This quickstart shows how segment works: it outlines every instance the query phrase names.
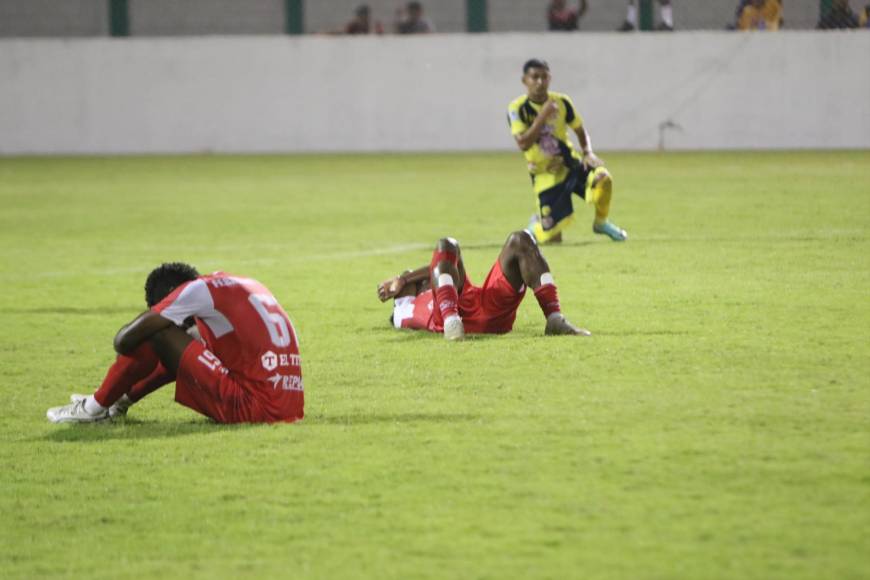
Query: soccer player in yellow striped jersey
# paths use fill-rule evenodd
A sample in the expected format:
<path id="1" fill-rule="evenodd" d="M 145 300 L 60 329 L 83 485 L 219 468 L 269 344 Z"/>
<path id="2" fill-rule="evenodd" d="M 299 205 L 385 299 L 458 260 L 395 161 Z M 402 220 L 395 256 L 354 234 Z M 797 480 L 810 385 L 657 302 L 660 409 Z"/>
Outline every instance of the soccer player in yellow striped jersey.
<path id="1" fill-rule="evenodd" d="M 549 91 L 550 77 L 549 65 L 544 61 L 533 58 L 524 64 L 522 81 L 528 93 L 510 102 L 508 116 L 511 132 L 527 163 L 537 201 L 537 211 L 528 228 L 540 243 L 561 242 L 562 232 L 574 219 L 572 194 L 576 194 L 595 207 L 594 233 L 606 235 L 615 241 L 625 241 L 628 233 L 608 220 L 612 190 L 612 180 L 602 161 L 592 151 L 590 139 L 583 125 L 583 121 L 568 95 Z M 568 136 L 568 127 L 576 134 L 582 154 L 577 152 Z"/>

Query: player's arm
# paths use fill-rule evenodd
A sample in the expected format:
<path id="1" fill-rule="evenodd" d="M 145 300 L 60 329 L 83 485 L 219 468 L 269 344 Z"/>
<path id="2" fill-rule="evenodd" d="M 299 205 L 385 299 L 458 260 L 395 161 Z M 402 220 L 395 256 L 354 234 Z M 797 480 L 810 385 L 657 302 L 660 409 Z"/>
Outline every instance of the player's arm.
<path id="1" fill-rule="evenodd" d="M 516 142 L 521 151 L 525 151 L 532 147 L 538 140 L 542 131 L 548 120 L 558 115 L 559 109 L 558 103 L 554 100 L 550 99 L 543 106 L 539 114 L 534 120 L 529 128 L 523 132 L 515 135 Z"/>
<path id="2" fill-rule="evenodd" d="M 596 168 L 604 165 L 604 161 L 601 159 L 593 152 L 589 135 L 582 124 L 573 129 L 577 136 L 583 157 L 583 162 L 587 167 Z"/>
<path id="3" fill-rule="evenodd" d="M 114 339 L 114 349 L 120 354 L 125 355 L 132 352 L 152 336 L 157 333 L 174 324 L 173 322 L 153 311 L 149 310 L 139 315 L 132 321 L 120 329 Z"/>
<path id="4" fill-rule="evenodd" d="M 378 298 L 382 303 L 398 295 L 409 284 L 415 284 L 429 279 L 430 273 L 428 264 L 415 270 L 408 270 L 399 275 L 384 281 L 378 285 Z"/>

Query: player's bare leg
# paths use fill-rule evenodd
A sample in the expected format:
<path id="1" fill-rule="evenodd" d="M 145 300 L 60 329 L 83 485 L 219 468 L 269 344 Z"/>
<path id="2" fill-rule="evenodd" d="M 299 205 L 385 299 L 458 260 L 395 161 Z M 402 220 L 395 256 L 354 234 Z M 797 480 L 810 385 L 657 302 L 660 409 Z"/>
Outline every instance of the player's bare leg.
<path id="1" fill-rule="evenodd" d="M 431 275 L 431 285 L 434 291 L 435 301 L 435 307 L 439 308 L 444 324 L 444 335 L 447 340 L 461 340 L 465 337 L 464 326 L 458 312 L 459 297 L 465 282 L 465 271 L 461 259 L 459 244 L 454 238 L 443 238 L 437 243 L 430 267 Z"/>
<path id="2" fill-rule="evenodd" d="M 149 342 L 154 349 L 159 359 L 168 371 L 177 374 L 183 354 L 189 344 L 195 340 L 181 328 L 177 326 L 170 326 L 151 336 Z"/>
<path id="3" fill-rule="evenodd" d="M 562 314 L 556 287 L 547 262 L 533 236 L 526 231 L 521 231 L 510 234 L 499 256 L 499 263 L 505 276 L 515 290 L 519 291 L 525 285 L 532 289 L 547 320 L 545 330 L 546 335 L 558 335 L 563 334 L 585 336 L 592 335 L 589 331 L 572 325 Z"/>

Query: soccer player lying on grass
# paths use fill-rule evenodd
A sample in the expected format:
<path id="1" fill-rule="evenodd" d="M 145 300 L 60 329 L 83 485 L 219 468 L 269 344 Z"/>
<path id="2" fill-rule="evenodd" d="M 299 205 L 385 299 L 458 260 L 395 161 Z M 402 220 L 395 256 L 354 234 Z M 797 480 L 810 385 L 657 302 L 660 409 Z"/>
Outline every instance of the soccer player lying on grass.
<path id="1" fill-rule="evenodd" d="M 593 232 L 607 236 L 616 241 L 625 241 L 628 237 L 626 232 L 608 220 L 613 187 L 611 177 L 602 160 L 593 153 L 589 136 L 581 118 L 568 95 L 549 91 L 550 77 L 549 65 L 543 60 L 531 59 L 524 64 L 522 81 L 528 92 L 509 103 L 508 118 L 511 133 L 519 149 L 523 152 L 537 199 L 537 211 L 528 227 L 541 243 L 562 242 L 562 230 L 574 220 L 572 195 L 576 194 L 595 207 Z M 576 134 L 583 156 L 576 151 L 568 135 L 568 127 Z"/>
<path id="2" fill-rule="evenodd" d="M 113 341 L 118 355 L 99 389 L 92 395 L 72 395 L 70 404 L 49 409 L 46 416 L 53 423 L 93 422 L 125 414 L 130 406 L 163 385 L 175 381 L 177 402 L 221 423 L 294 421 L 303 418 L 304 395 L 297 336 L 290 320 L 269 290 L 257 281 L 220 272 L 203 276 L 187 264 L 169 262 L 150 272 L 145 285 L 146 302 L 149 309 L 120 330 Z M 194 325 L 203 341 L 195 339 L 184 329 Z"/>
<path id="3" fill-rule="evenodd" d="M 466 274 L 458 242 L 450 237 L 438 241 L 430 264 L 413 271 L 408 271 L 378 285 L 378 297 L 383 302 L 394 298 L 394 310 L 390 320 L 396 328 L 442 332 L 447 340 L 462 340 L 467 333 L 507 333 L 512 329 L 517 310 L 525 294 L 527 287 L 532 289 L 546 318 L 545 335 L 590 335 L 589 331 L 574 326 L 562 315 L 556 288 L 549 267 L 532 235 L 527 231 L 518 231 L 509 236 L 482 287 L 474 286 Z"/>

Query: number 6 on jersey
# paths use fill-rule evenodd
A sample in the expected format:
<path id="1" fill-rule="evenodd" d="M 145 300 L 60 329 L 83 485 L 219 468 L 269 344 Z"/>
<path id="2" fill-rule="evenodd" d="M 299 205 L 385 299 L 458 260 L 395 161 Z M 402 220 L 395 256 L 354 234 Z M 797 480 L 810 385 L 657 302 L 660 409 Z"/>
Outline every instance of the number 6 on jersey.
<path id="1" fill-rule="evenodd" d="M 250 303 L 255 309 L 263 321 L 268 331 L 273 344 L 277 347 L 287 347 L 295 337 L 295 331 L 281 310 L 275 298 L 269 294 L 264 294 L 250 294 L 248 298 Z"/>

